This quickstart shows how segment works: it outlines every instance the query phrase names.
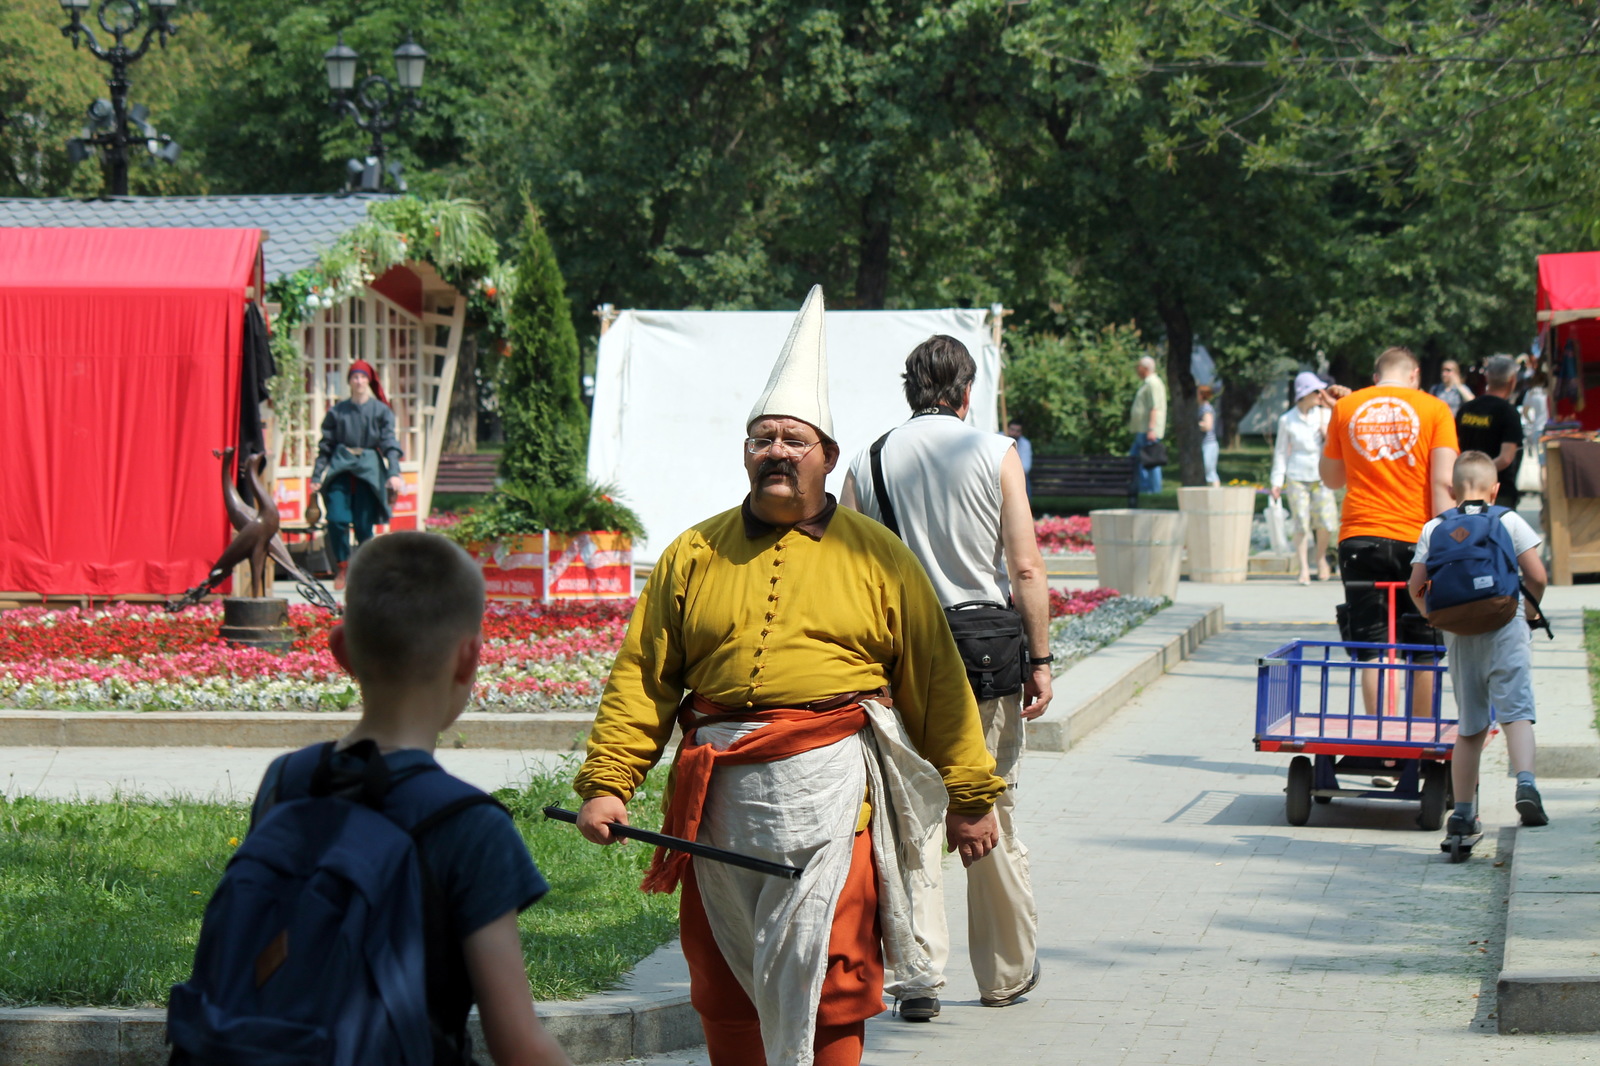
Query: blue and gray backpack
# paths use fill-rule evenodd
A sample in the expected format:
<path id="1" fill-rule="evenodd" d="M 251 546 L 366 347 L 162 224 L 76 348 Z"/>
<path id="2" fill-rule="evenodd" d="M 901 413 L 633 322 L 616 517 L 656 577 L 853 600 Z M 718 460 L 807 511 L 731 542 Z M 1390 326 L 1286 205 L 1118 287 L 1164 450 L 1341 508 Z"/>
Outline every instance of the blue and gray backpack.
<path id="1" fill-rule="evenodd" d="M 472 997 L 458 938 L 452 937 L 443 898 L 416 844 L 431 829 L 466 807 L 496 801 L 432 765 L 392 779 L 373 742 L 364 740 L 341 753 L 341 763 L 354 762 L 361 770 L 332 769 L 333 743 L 318 745 L 289 754 L 268 797 L 270 805 L 232 858 L 204 914 L 191 980 L 172 988 L 166 1025 L 174 1064 L 251 1064 L 255 1066 L 366 1066 L 426 1066 L 472 1062 L 464 1025 Z"/>
<path id="2" fill-rule="evenodd" d="M 1487 633 L 1503 627 L 1514 618 L 1518 609 L 1520 583 L 1516 556 L 1510 535 L 1501 519 L 1509 511 L 1505 507 L 1470 501 L 1444 512 L 1429 540 L 1426 564 L 1427 582 L 1424 593 L 1427 619 L 1435 628 L 1462 635 Z"/>

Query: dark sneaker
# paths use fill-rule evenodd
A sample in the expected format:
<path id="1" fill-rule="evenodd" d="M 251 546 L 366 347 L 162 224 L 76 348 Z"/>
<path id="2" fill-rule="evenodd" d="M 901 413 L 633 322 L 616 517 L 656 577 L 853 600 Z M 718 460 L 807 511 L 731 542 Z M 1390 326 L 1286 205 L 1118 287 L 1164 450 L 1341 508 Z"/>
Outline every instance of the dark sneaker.
<path id="1" fill-rule="evenodd" d="M 982 998 L 980 1001 L 983 1006 L 997 1008 L 1009 1006 L 1019 1001 L 1029 992 L 1034 989 L 1040 979 L 1041 971 L 1040 962 L 1036 959 L 1031 976 L 1021 989 L 1016 992 L 1004 997 L 996 999 Z"/>
<path id="2" fill-rule="evenodd" d="M 939 1015 L 941 1010 L 939 998 L 935 997 L 916 997 L 899 1001 L 899 1013 L 902 1019 L 909 1022 L 926 1022 Z"/>
<path id="3" fill-rule="evenodd" d="M 1547 825 L 1550 821 L 1544 810 L 1541 797 L 1536 787 L 1532 784 L 1519 784 L 1516 789 L 1515 806 L 1523 826 L 1538 827 Z"/>
<path id="4" fill-rule="evenodd" d="M 1469 836 L 1482 834 L 1482 821 L 1476 817 L 1468 819 L 1456 813 L 1452 813 L 1446 822 L 1446 836 Z"/>

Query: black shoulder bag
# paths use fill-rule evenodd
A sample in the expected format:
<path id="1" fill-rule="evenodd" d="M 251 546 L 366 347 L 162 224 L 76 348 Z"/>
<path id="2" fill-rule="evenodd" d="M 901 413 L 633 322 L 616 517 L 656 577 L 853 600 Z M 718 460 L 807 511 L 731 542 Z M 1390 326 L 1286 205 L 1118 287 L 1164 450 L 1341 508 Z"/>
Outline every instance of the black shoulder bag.
<path id="1" fill-rule="evenodd" d="M 944 613 L 962 659 L 974 696 L 981 701 L 1011 695 L 1023 690 L 1027 649 L 1021 614 L 1010 605 L 991 601 L 973 600 L 945 608 Z M 869 448 L 874 492 L 884 525 L 897 536 L 901 535 L 893 505 L 887 493 L 882 468 L 881 451 L 890 434 L 886 433 Z"/>

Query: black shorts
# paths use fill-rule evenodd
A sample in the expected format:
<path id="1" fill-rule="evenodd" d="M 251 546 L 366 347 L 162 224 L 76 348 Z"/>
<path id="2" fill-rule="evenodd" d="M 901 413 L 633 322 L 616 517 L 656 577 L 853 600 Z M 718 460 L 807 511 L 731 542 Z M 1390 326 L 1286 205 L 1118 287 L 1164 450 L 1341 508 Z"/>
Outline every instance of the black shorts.
<path id="1" fill-rule="evenodd" d="M 1345 584 L 1348 624 L 1343 634 L 1346 641 L 1383 644 L 1388 642 L 1388 590 L 1369 587 L 1350 587 L 1350 582 L 1410 581 L 1414 543 L 1380 537 L 1358 536 L 1340 541 L 1338 548 L 1340 575 Z M 1432 645 L 1438 643 L 1437 632 L 1422 619 L 1408 591 L 1402 587 L 1394 592 L 1398 643 Z M 1379 653 L 1369 648 L 1351 653 L 1358 660 L 1376 659 Z M 1432 662 L 1435 657 L 1418 653 L 1414 661 Z"/>

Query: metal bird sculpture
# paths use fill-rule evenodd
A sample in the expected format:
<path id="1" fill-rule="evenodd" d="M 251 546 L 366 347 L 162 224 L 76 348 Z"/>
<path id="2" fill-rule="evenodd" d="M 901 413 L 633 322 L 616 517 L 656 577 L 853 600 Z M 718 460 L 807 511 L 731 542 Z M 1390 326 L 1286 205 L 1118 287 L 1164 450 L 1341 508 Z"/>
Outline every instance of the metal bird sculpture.
<path id="1" fill-rule="evenodd" d="M 270 556 L 296 584 L 297 590 L 307 601 L 336 613 L 340 611 L 338 604 L 323 586 L 294 562 L 279 533 L 280 519 L 274 502 L 260 477 L 267 457 L 263 454 L 252 455 L 245 462 L 245 471 L 259 506 L 251 507 L 237 491 L 229 469 L 236 449 L 229 447 L 212 453 L 222 460 L 222 480 L 225 508 L 237 534 L 212 567 L 204 581 L 165 606 L 169 612 L 180 611 L 197 603 L 231 573 L 237 564 L 248 559 L 250 563 L 252 595 L 259 598 L 267 592 L 265 579 L 266 559 Z"/>

